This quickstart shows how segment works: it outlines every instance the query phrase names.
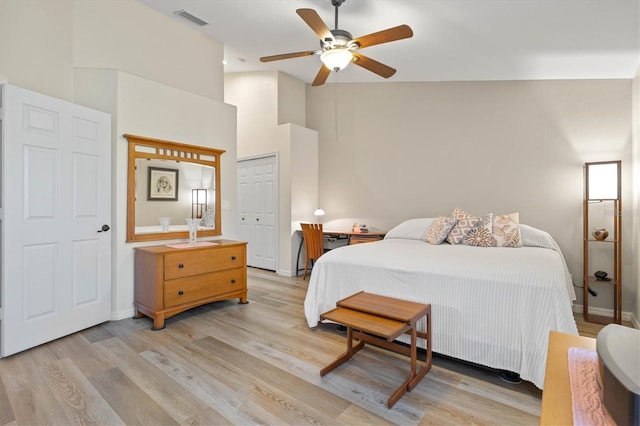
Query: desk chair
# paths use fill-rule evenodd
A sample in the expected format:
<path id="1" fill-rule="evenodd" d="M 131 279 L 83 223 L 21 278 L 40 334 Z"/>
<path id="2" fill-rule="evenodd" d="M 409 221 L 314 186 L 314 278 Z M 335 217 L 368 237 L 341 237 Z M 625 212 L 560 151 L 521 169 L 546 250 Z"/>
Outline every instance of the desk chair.
<path id="1" fill-rule="evenodd" d="M 313 263 L 324 253 L 324 241 L 322 224 L 315 224 L 301 223 L 306 254 L 305 270 L 304 271 L 303 280 L 306 279 L 307 271 L 309 267 L 309 262 L 313 267 Z"/>

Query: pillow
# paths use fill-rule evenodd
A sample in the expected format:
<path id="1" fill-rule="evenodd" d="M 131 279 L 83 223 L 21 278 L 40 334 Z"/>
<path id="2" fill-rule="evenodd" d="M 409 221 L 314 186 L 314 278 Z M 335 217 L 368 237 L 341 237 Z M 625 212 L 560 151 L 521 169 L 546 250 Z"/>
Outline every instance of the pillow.
<path id="1" fill-rule="evenodd" d="M 456 225 L 455 225 L 445 240 L 451 244 L 459 244 L 463 241 L 465 236 L 476 226 L 478 222 L 478 218 L 470 215 L 460 209 L 456 208 L 453 212 L 452 215 L 457 221 Z"/>
<path id="2" fill-rule="evenodd" d="M 519 224 L 519 213 L 510 213 L 512 214 L 498 215 L 493 217 L 493 237 L 495 238 L 496 242 L 495 246 L 500 247 L 522 247 L 522 241 Z"/>
<path id="3" fill-rule="evenodd" d="M 553 239 L 550 234 L 537 228 L 523 224 L 519 225 L 520 230 L 522 245 L 525 247 L 538 247 L 555 249 L 557 246 L 556 242 Z"/>
<path id="4" fill-rule="evenodd" d="M 200 226 L 205 227 L 215 227 L 215 211 L 213 210 L 207 210 L 202 214 L 202 219 L 200 223 Z"/>
<path id="5" fill-rule="evenodd" d="M 479 217 L 476 226 L 469 231 L 463 239 L 462 244 L 473 246 L 486 247 L 496 247 L 496 240 L 492 233 L 493 223 L 493 216 L 491 212 L 489 214 Z"/>
<path id="6" fill-rule="evenodd" d="M 384 239 L 412 239 L 425 241 L 424 240 L 426 236 L 426 231 L 434 220 L 433 218 L 418 218 L 407 220 L 399 224 L 387 232 Z"/>
<path id="7" fill-rule="evenodd" d="M 446 239 L 450 232 L 452 228 L 456 225 L 457 221 L 456 217 L 450 216 L 439 216 L 434 219 L 431 225 L 428 229 L 426 234 L 425 241 L 431 244 L 437 245 L 442 243 Z"/>

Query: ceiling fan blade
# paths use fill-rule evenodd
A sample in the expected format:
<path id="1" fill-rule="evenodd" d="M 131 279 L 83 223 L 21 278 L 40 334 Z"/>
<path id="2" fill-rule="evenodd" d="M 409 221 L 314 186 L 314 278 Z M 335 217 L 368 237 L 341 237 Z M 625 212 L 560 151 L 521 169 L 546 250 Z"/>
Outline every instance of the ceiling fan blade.
<path id="1" fill-rule="evenodd" d="M 361 49 L 363 48 L 393 41 L 409 38 L 413 36 L 413 31 L 407 24 L 398 26 L 360 37 L 353 40 L 352 43 L 358 43 Z"/>
<path id="2" fill-rule="evenodd" d="M 392 76 L 396 73 L 396 69 L 390 67 L 386 65 L 365 56 L 357 52 L 352 52 L 355 59 L 353 63 L 366 69 L 379 75 L 384 78 L 388 78 Z"/>
<path id="3" fill-rule="evenodd" d="M 304 52 L 296 52 L 292 53 L 275 55 L 271 56 L 261 57 L 260 60 L 262 62 L 269 62 L 279 60 L 295 58 L 307 56 L 310 56 L 316 53 L 316 51 L 306 51 Z"/>
<path id="4" fill-rule="evenodd" d="M 333 41 L 334 39 L 333 35 L 330 30 L 315 10 L 303 8 L 304 9 L 297 9 L 296 12 L 318 36 L 323 42 L 327 39 Z"/>
<path id="5" fill-rule="evenodd" d="M 316 76 L 312 84 L 312 86 L 318 86 L 323 85 L 326 81 L 331 72 L 331 70 L 323 64 Z"/>

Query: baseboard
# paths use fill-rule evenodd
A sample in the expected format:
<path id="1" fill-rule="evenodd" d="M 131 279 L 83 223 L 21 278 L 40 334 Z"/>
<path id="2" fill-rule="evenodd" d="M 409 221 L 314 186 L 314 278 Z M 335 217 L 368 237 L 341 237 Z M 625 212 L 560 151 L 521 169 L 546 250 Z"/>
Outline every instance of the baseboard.
<path id="1" fill-rule="evenodd" d="M 276 272 L 277 275 L 288 277 L 292 277 L 295 276 L 292 270 L 278 269 Z"/>
<path id="2" fill-rule="evenodd" d="M 632 312 L 623 311 L 621 316 L 623 321 L 627 321 L 631 323 L 635 329 L 640 329 L 640 321 L 634 316 Z M 601 316 L 609 317 L 613 317 L 614 313 L 612 309 L 600 308 L 594 307 L 590 307 L 589 310 L 590 314 Z M 583 313 L 583 305 L 573 304 L 573 312 L 581 314 Z"/>
<path id="3" fill-rule="evenodd" d="M 133 317 L 134 313 L 134 311 L 133 306 L 132 308 L 118 311 L 112 311 L 111 316 L 111 321 L 115 321 Z"/>

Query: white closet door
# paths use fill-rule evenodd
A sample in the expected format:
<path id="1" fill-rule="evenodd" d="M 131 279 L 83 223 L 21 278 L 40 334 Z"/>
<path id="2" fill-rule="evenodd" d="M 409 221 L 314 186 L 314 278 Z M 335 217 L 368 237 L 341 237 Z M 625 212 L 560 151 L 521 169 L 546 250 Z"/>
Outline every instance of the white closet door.
<path id="1" fill-rule="evenodd" d="M 276 270 L 277 256 L 277 163 L 275 155 L 251 160 L 243 160 L 238 162 L 238 210 L 239 214 L 238 225 L 239 238 L 248 241 L 248 265 L 269 270 Z"/>
<path id="2" fill-rule="evenodd" d="M 110 167 L 110 115 L 9 85 L 2 85 L 2 212 L 2 292 L 1 355 L 7 356 L 111 319 L 111 234 L 109 230 L 111 214 Z"/>

